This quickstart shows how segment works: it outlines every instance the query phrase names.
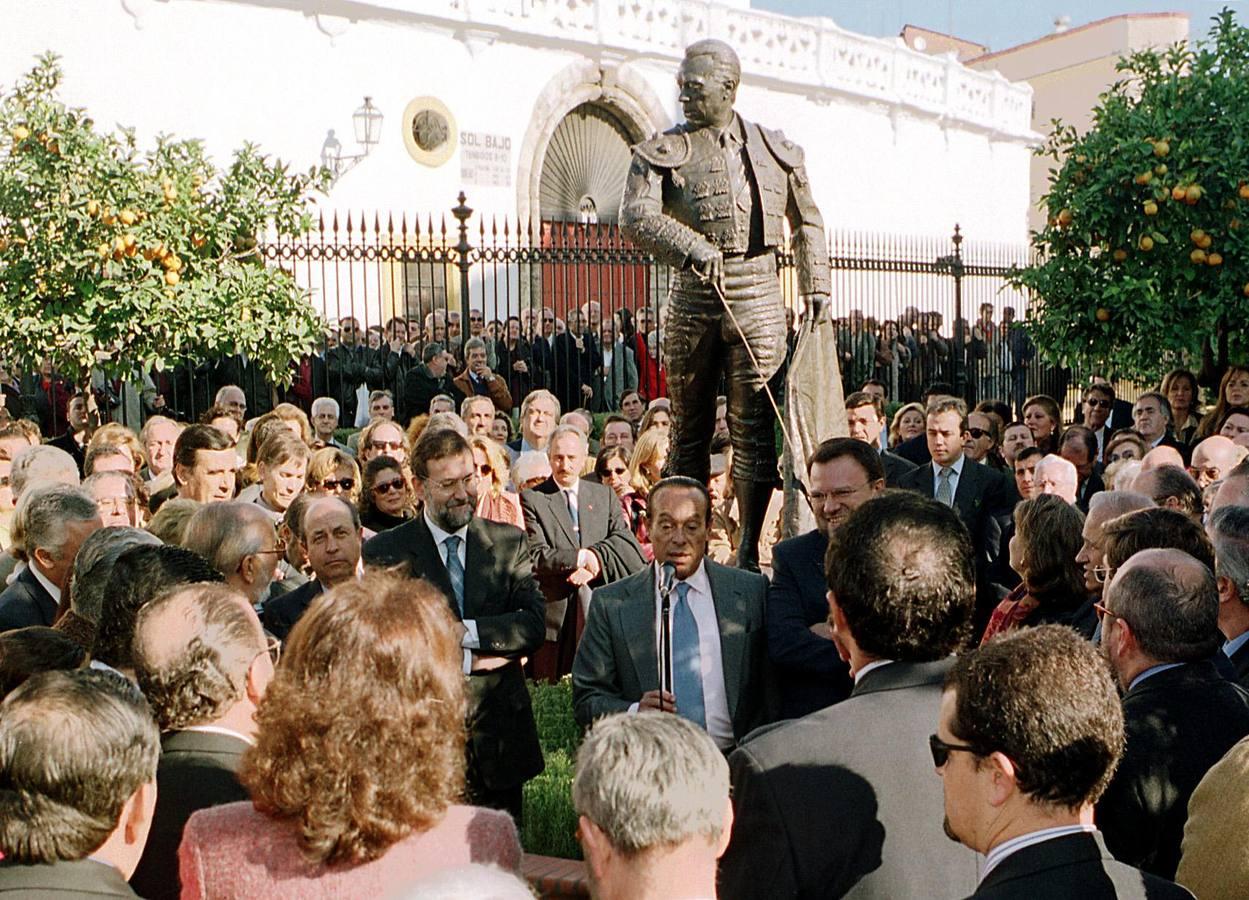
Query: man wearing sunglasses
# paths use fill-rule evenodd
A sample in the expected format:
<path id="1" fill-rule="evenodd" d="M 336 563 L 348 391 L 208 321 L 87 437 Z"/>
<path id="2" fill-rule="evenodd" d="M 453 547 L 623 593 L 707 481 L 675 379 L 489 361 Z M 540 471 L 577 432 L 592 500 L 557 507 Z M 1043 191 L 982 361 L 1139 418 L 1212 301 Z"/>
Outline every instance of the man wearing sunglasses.
<path id="1" fill-rule="evenodd" d="M 953 652 L 965 643 L 973 616 L 975 583 L 972 545 L 954 509 L 911 492 L 888 491 L 860 505 L 830 537 L 825 570 L 833 641 L 856 683 L 848 699 L 818 712 L 756 732 L 729 757 L 736 818 L 730 845 L 721 865 L 721 886 L 725 898 L 824 897 L 965 897 L 976 887 L 977 865 L 975 854 L 944 839 L 940 824 L 944 804 L 926 744 Z"/>
<path id="2" fill-rule="evenodd" d="M 1168 900 L 1192 897 L 1187 890 L 1113 859 L 1094 823 L 1094 805 L 1110 781 L 1124 741 L 1124 720 L 1115 687 L 1094 646 L 1066 628 L 1050 625 L 1026 629 L 993 641 L 960 657 L 946 678 L 936 733 L 929 737 L 929 749 L 944 791 L 944 826 L 947 836 L 986 856 L 974 898 L 1158 898 Z"/>

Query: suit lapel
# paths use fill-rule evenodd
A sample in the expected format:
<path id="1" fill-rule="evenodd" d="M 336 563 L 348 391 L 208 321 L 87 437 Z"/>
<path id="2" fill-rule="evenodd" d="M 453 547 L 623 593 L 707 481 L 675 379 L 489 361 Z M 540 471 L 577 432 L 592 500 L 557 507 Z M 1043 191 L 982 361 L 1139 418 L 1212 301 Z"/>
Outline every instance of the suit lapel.
<path id="1" fill-rule="evenodd" d="M 481 612 L 486 593 L 485 578 L 493 563 L 493 540 L 479 518 L 475 517 L 470 522 L 467 533 L 464 596 L 464 619 L 475 619 Z M 448 590 L 450 587 L 449 576 L 447 576 Z"/>
<path id="2" fill-rule="evenodd" d="M 45 626 L 52 626 L 58 604 L 35 576 L 30 566 L 32 562 L 18 577 L 26 581 L 36 601 Z"/>
<path id="3" fill-rule="evenodd" d="M 979 481 L 978 463 L 964 457 L 962 473 L 959 478 L 954 498 L 954 507 L 965 523 L 973 521 L 976 503 L 979 493 L 978 489 Z"/>
<path id="4" fill-rule="evenodd" d="M 718 624 L 727 705 L 730 719 L 735 721 L 746 647 L 745 626 L 747 619 L 742 596 L 729 569 L 721 567 L 707 559 L 705 564 Z"/>
<path id="5" fill-rule="evenodd" d="M 579 546 L 576 530 L 573 525 L 565 496 L 552 478 L 538 488 L 539 493 L 544 494 L 550 507 L 552 516 L 564 532 L 566 538 L 571 546 L 575 547 Z M 581 511 L 580 491 L 578 491 L 578 511 Z"/>
<path id="6" fill-rule="evenodd" d="M 628 636 L 629 656 L 635 668 L 635 674 L 642 693 L 660 688 L 660 681 L 658 669 L 656 622 L 656 593 L 654 587 L 655 571 L 653 564 L 618 584 L 626 599 L 618 605 L 619 625 L 619 634 Z"/>

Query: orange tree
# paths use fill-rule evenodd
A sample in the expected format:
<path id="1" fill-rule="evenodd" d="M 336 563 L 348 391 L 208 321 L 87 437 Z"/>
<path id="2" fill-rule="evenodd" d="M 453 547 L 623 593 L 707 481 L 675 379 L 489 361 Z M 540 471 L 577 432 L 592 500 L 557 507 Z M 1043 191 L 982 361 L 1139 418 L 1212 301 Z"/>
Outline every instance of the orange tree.
<path id="1" fill-rule="evenodd" d="M 1249 32 L 1224 9 L 1205 40 L 1196 45 L 1136 52 L 1118 63 L 1122 77 L 1101 96 L 1089 131 L 1082 135 L 1058 121 L 1041 151 L 1058 161 L 1042 201 L 1047 210 L 1047 226 L 1031 235 L 1036 263 L 1015 272 L 1014 279 L 1037 295 L 1028 326 L 1039 352 L 1052 363 L 1083 366 L 1151 380 L 1176 363 L 1193 358 L 1216 337 L 1239 359 L 1249 352 L 1249 106 Z"/>
<path id="2" fill-rule="evenodd" d="M 295 175 L 248 144 L 236 152 L 227 168 L 216 169 L 199 142 L 159 137 L 150 151 L 140 152 L 133 132 L 101 133 L 84 110 L 69 108 L 56 97 L 61 75 L 55 56 L 47 55 L 9 91 L 0 92 L 0 355 L 12 366 L 30 372 L 47 357 L 63 375 L 84 384 L 93 367 L 119 378 L 188 361 L 243 352 L 278 382 L 288 379 L 289 362 L 309 349 L 323 330 L 323 321 L 286 271 L 262 264 L 257 251 L 257 236 L 272 228 L 290 233 L 309 228 L 309 192 L 327 184 L 323 171 Z"/>

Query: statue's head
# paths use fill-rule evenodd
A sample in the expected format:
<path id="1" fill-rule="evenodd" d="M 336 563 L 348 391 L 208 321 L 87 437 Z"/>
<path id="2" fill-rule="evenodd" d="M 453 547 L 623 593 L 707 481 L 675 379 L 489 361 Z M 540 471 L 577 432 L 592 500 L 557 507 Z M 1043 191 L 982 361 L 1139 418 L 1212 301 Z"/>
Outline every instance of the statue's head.
<path id="1" fill-rule="evenodd" d="M 698 127 L 709 125 L 724 126 L 732 119 L 732 108 L 741 74 L 740 62 L 734 50 L 727 44 L 718 40 L 709 39 L 696 42 L 687 47 L 677 78 L 680 91 L 680 100 L 686 120 L 692 125 Z"/>

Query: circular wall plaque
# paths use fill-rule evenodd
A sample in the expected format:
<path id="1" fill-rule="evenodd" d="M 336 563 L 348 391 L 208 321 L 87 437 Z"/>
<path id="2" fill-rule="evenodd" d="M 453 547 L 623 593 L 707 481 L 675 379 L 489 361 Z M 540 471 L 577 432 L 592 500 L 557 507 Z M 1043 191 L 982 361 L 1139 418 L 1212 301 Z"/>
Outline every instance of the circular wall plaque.
<path id="1" fill-rule="evenodd" d="M 408 103 L 402 117 L 404 143 L 410 155 L 419 163 L 432 167 L 440 166 L 448 160 L 454 152 L 458 142 L 458 132 L 454 118 L 447 106 L 435 97 L 417 97 Z"/>

